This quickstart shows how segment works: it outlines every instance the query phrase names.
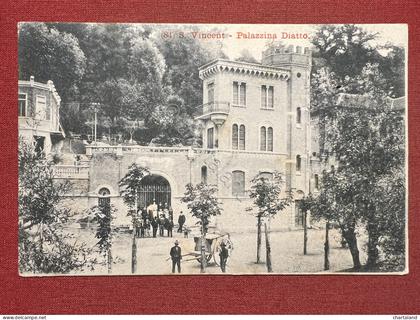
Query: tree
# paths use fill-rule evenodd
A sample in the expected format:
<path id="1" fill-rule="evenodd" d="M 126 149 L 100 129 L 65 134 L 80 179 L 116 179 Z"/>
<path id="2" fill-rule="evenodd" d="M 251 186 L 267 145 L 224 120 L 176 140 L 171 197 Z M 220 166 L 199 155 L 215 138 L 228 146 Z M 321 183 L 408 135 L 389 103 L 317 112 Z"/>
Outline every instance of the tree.
<path id="1" fill-rule="evenodd" d="M 19 268 L 20 272 L 44 273 L 69 273 L 75 270 L 82 270 L 87 267 L 92 268 L 95 261 L 89 257 L 91 252 L 84 243 L 80 243 L 73 235 L 64 231 L 64 227 L 71 213 L 69 209 L 63 207 L 61 203 L 63 197 L 71 190 L 70 182 L 61 182 L 54 178 L 54 170 L 52 164 L 45 159 L 43 155 L 36 152 L 34 146 L 20 138 L 18 151 L 19 185 L 18 196 L 19 218 Z"/>
<path id="2" fill-rule="evenodd" d="M 80 48 L 78 40 L 72 35 L 64 32 L 60 32 L 54 28 L 49 29 L 46 24 L 42 23 L 19 23 L 18 46 L 19 79 L 29 79 L 30 76 L 34 76 L 36 80 L 45 83 L 49 80 L 53 81 L 64 103 L 71 101 L 78 96 L 78 86 L 85 72 L 86 66 L 86 58 L 84 53 Z"/>
<path id="3" fill-rule="evenodd" d="M 137 261 L 137 246 L 134 229 L 135 229 L 138 202 L 138 193 L 141 185 L 141 181 L 143 177 L 150 174 L 149 168 L 144 168 L 134 163 L 130 166 L 126 175 L 120 180 L 119 185 L 121 189 L 122 187 L 121 194 L 124 202 L 128 205 L 129 209 L 129 214 L 132 218 L 133 227 L 132 256 L 132 273 L 136 273 Z"/>
<path id="4" fill-rule="evenodd" d="M 205 252 L 206 246 L 206 235 L 211 218 L 214 216 L 220 215 L 222 211 L 221 205 L 216 196 L 218 191 L 216 186 L 201 183 L 194 186 L 189 183 L 186 187 L 186 191 L 181 201 L 187 204 L 188 209 L 190 209 L 192 216 L 198 219 L 197 224 L 201 226 L 201 272 L 204 273 L 205 271 L 207 261 Z"/>
<path id="5" fill-rule="evenodd" d="M 302 198 L 299 202 L 299 206 L 300 210 L 304 213 L 303 227 L 304 231 L 304 243 L 303 254 L 306 255 L 307 253 L 307 217 L 308 213 L 313 205 L 314 199 L 311 193 L 308 194 L 308 195 Z"/>
<path id="6" fill-rule="evenodd" d="M 318 72 L 319 77 L 314 77 L 314 81 L 319 83 L 314 94 L 314 111 L 319 115 L 320 127 L 324 132 L 324 153 L 326 157 L 334 157 L 338 163 L 338 168 L 330 173 L 330 177 L 325 177 L 335 180 L 330 189 L 325 188 L 325 192 L 334 192 L 335 196 L 334 200 L 327 202 L 331 211 L 334 204 L 335 215 L 331 218 L 341 223 L 342 233 L 347 242 L 352 253 L 355 268 L 359 268 L 358 253 L 357 247 L 351 244 L 356 242 L 355 231 L 357 222 L 365 224 L 368 237 L 368 253 L 367 270 L 376 270 L 380 252 L 381 238 L 384 231 L 384 225 L 379 222 L 383 219 L 382 214 L 388 212 L 384 206 L 384 198 L 382 192 L 384 179 L 391 179 L 395 170 L 402 169 L 404 162 L 404 130 L 401 112 L 392 108 L 386 91 L 382 88 L 383 78 L 377 65 L 368 65 L 354 78 L 348 77 L 343 81 L 336 78 L 334 73 Z M 391 197 L 395 207 L 402 207 L 400 194 L 404 193 L 405 189 L 396 191 Z M 400 237 L 401 233 L 393 236 Z"/>
<path id="7" fill-rule="evenodd" d="M 256 216 L 257 218 L 257 263 L 261 262 L 260 261 L 261 237 L 261 224 L 263 218 L 268 218 L 270 223 L 270 219 L 290 205 L 291 199 L 290 193 L 286 198 L 280 198 L 281 192 L 282 192 L 283 180 L 282 175 L 276 171 L 272 174 L 272 178 L 267 178 L 259 174 L 251 180 L 250 198 L 253 199 L 253 203 L 257 210 Z M 266 261 L 268 272 L 272 272 L 271 261 L 271 250 L 269 240 L 269 233 L 266 233 L 267 241 L 266 245 L 267 257 Z M 251 207 L 246 210 L 250 211 L 254 209 Z"/>
<path id="8" fill-rule="evenodd" d="M 95 237 L 99 240 L 97 244 L 99 248 L 99 252 L 104 256 L 107 265 L 108 273 L 111 273 L 112 269 L 112 242 L 113 237 L 112 228 L 112 221 L 114 217 L 115 212 L 117 211 L 115 207 L 111 205 L 109 201 L 102 201 L 98 206 L 94 206 L 90 211 L 90 214 L 94 216 L 92 221 L 98 221 L 97 233 L 96 231 Z"/>
<path id="9" fill-rule="evenodd" d="M 255 59 L 251 52 L 247 49 L 243 49 L 242 51 L 241 49 L 240 56 L 234 60 L 236 61 L 252 63 L 259 63 L 257 59 Z"/>

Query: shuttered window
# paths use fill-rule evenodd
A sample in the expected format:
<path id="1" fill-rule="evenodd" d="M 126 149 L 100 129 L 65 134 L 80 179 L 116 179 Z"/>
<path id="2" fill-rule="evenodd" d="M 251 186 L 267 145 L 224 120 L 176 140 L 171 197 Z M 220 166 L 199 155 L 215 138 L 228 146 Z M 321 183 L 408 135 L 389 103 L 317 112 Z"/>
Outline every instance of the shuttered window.
<path id="1" fill-rule="evenodd" d="M 267 130 L 267 151 L 273 151 L 273 128 L 271 127 L 270 126 Z"/>
<path id="2" fill-rule="evenodd" d="M 268 89 L 268 98 L 267 107 L 271 109 L 275 108 L 274 107 L 274 90 L 273 86 L 270 86 Z"/>
<path id="3" fill-rule="evenodd" d="M 241 106 L 245 106 L 246 104 L 246 85 L 245 83 L 241 83 L 240 88 L 240 104 Z"/>
<path id="4" fill-rule="evenodd" d="M 238 126 L 237 124 L 233 124 L 232 129 L 232 149 L 237 150 L 238 148 Z"/>
<path id="5" fill-rule="evenodd" d="M 260 151 L 265 151 L 267 150 L 266 145 L 266 126 L 265 128 L 264 126 L 260 128 Z"/>
<path id="6" fill-rule="evenodd" d="M 245 196 L 245 173 L 242 171 L 237 170 L 232 172 L 232 195 L 235 196 Z"/>
<path id="7" fill-rule="evenodd" d="M 209 128 L 207 131 L 207 148 L 210 149 L 214 148 L 214 128 Z"/>
<path id="8" fill-rule="evenodd" d="M 22 117 L 26 117 L 27 115 L 27 95 L 24 93 L 19 93 L 18 96 L 18 116 Z"/>
<path id="9" fill-rule="evenodd" d="M 301 157 L 302 156 L 298 155 L 296 157 L 296 171 L 299 172 L 301 171 Z"/>
<path id="10" fill-rule="evenodd" d="M 239 86 L 238 82 L 233 82 L 233 104 L 238 105 L 239 103 Z"/>
<path id="11" fill-rule="evenodd" d="M 266 107 L 267 109 L 267 89 L 265 85 L 261 86 L 261 108 L 265 109 Z"/>
<path id="12" fill-rule="evenodd" d="M 240 125 L 239 134 L 239 149 L 241 150 L 245 150 L 245 137 L 246 139 L 245 127 L 244 125 Z"/>
<path id="13" fill-rule="evenodd" d="M 214 83 L 209 83 L 207 87 L 208 95 L 208 102 L 210 103 L 214 102 Z"/>

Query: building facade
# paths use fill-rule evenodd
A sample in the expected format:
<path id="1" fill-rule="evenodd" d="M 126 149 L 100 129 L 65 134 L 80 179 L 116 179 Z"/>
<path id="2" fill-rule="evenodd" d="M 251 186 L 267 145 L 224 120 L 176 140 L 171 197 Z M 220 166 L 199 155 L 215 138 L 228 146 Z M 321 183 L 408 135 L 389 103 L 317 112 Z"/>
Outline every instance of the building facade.
<path id="1" fill-rule="evenodd" d="M 280 43 L 275 43 L 264 51 L 261 64 L 231 61 L 218 59 L 202 66 L 198 71 L 203 84 L 203 100 L 202 111 L 196 118 L 202 127 L 203 148 L 134 146 L 130 145 L 106 146 L 87 145 L 85 154 L 90 160 L 86 165 L 77 167 L 57 166 L 57 176 L 73 181 L 73 193 L 66 199 L 67 205 L 79 212 L 98 203 L 103 197 L 107 197 L 118 210 L 116 223 L 122 225 L 131 224 L 121 197 L 118 183 L 133 162 L 149 168 L 152 174 L 145 178 L 139 196 L 139 206 L 144 207 L 153 202 L 170 205 L 174 211 L 174 219 L 182 211 L 187 214 L 187 225 L 196 224 L 188 215 L 188 210 L 180 200 L 184 193 L 186 184 L 202 182 L 217 185 L 219 198 L 223 204 L 224 213 L 214 221 L 220 228 L 228 231 L 237 230 L 255 230 L 255 217 L 246 210 L 252 203 L 247 193 L 251 185 L 250 181 L 257 175 L 270 175 L 277 170 L 284 175 L 284 197 L 288 191 L 293 193 L 295 201 L 272 222 L 272 228 L 289 229 L 300 227 L 302 223 L 302 216 L 296 203 L 301 197 L 317 187 L 317 171 L 319 166 L 312 138 L 314 128 L 309 117 L 311 54 L 307 48 L 285 46 Z"/>
<path id="2" fill-rule="evenodd" d="M 47 156 L 51 156 L 55 154 L 60 154 L 63 143 L 64 133 L 60 125 L 60 112 L 59 114 L 61 100 L 51 80 L 46 83 L 35 82 L 33 75 L 29 81 L 19 80 L 18 85 L 18 118 L 19 134 L 22 138 L 35 144 L 36 151 L 40 152 L 44 152 Z"/>

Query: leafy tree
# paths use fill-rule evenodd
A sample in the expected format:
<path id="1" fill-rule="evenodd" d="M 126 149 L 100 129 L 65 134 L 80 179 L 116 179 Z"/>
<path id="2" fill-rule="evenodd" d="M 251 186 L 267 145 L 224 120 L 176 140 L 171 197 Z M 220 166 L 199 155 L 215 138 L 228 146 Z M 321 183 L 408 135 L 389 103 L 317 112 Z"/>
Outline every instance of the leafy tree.
<path id="1" fill-rule="evenodd" d="M 236 61 L 252 63 L 259 63 L 258 61 L 252 54 L 248 49 L 244 49 L 240 52 L 240 56 L 234 60 L 236 60 Z"/>
<path id="2" fill-rule="evenodd" d="M 91 208 L 88 213 L 89 216 L 93 216 L 93 218 L 87 217 L 93 222 L 98 222 L 97 230 L 95 236 L 99 240 L 96 245 L 97 245 L 99 249 L 99 253 L 104 256 L 105 262 L 106 266 L 107 264 L 108 273 L 112 273 L 112 264 L 113 260 L 112 253 L 112 241 L 113 237 L 112 228 L 112 222 L 115 213 L 117 209 L 107 201 L 103 201 L 98 205 Z"/>
<path id="3" fill-rule="evenodd" d="M 272 174 L 272 178 L 265 177 L 259 174 L 251 180 L 250 198 L 253 199 L 253 203 L 257 210 L 256 216 L 257 218 L 257 263 L 261 262 L 260 261 L 261 237 L 261 231 L 262 219 L 266 218 L 270 219 L 290 205 L 291 199 L 290 193 L 286 198 L 280 198 L 282 192 L 282 188 L 284 183 L 282 175 L 276 171 Z M 272 272 L 271 265 L 271 248 L 267 247 L 267 266 L 268 272 Z M 249 211 L 253 210 L 253 206 L 246 209 Z M 267 233 L 267 240 L 269 236 Z"/>
<path id="4" fill-rule="evenodd" d="M 314 81 L 319 83 L 317 91 L 314 95 L 314 109 L 319 115 L 320 127 L 324 132 L 324 154 L 335 157 L 340 165 L 334 173 L 336 181 L 330 189 L 324 187 L 327 192 L 334 192 L 336 199 L 328 202 L 330 207 L 334 204 L 335 220 L 342 224 L 342 233 L 347 242 L 352 253 L 355 268 L 360 268 L 356 257 L 358 253 L 352 245 L 355 240 L 354 230 L 358 221 L 365 225 L 369 237 L 368 242 L 368 254 L 367 269 L 374 270 L 377 266 L 380 252 L 381 238 L 385 232 L 384 225 L 379 222 L 383 219 L 382 213 L 389 212 L 384 207 L 383 194 L 377 191 L 382 189 L 381 182 L 384 178 L 392 179 L 392 174 L 395 170 L 403 168 L 404 160 L 404 133 L 402 117 L 399 110 L 392 109 L 387 94 L 382 88 L 381 82 L 383 78 L 378 69 L 378 65 L 367 65 L 358 76 L 353 78 L 347 77 L 344 82 L 337 79 L 333 73 L 319 72 L 320 77 L 314 77 Z M 401 207 L 401 198 L 397 195 L 404 194 L 405 190 L 399 190 L 389 199 L 395 202 L 394 207 Z M 394 234 L 395 238 L 403 237 L 405 234 Z M 329 151 L 328 155 L 325 150 Z"/>
<path id="5" fill-rule="evenodd" d="M 19 268 L 21 272 L 42 273 L 69 273 L 75 270 L 82 270 L 87 267 L 93 268 L 94 260 L 89 257 L 90 251 L 83 243 L 79 243 L 72 234 L 64 232 L 63 228 L 71 213 L 69 209 L 62 207 L 61 202 L 64 195 L 70 191 L 71 187 L 68 181 L 60 182 L 55 179 L 52 164 L 45 159 L 42 155 L 36 152 L 33 145 L 20 138 L 18 152 L 19 184 L 18 197 L 19 219 Z"/>
<path id="6" fill-rule="evenodd" d="M 27 80 L 30 76 L 34 76 L 36 80 L 45 83 L 49 80 L 53 81 L 63 101 L 67 102 L 78 96 L 78 86 L 85 72 L 86 66 L 86 58 L 84 53 L 80 48 L 78 40 L 72 35 L 64 32 L 60 32 L 54 28 L 49 29 L 45 23 L 22 23 L 19 26 L 18 45 L 19 79 Z"/>
<path id="7" fill-rule="evenodd" d="M 405 93 L 405 53 L 403 48 L 395 45 L 389 44 L 382 46 L 376 44 L 378 34 L 368 32 L 361 27 L 349 24 L 347 25 L 323 25 L 318 28 L 312 41 L 315 48 L 313 55 L 313 66 L 312 73 L 315 74 L 322 68 L 327 67 L 340 81 L 344 81 L 348 77 L 353 78 L 361 74 L 366 65 L 370 64 L 372 65 L 377 64 L 382 76 L 380 87 L 391 97 L 402 97 Z"/>
<path id="8" fill-rule="evenodd" d="M 133 228 L 132 247 L 132 273 L 136 273 L 137 263 L 137 245 L 134 232 L 136 223 L 137 207 L 138 194 L 141 183 L 142 178 L 150 174 L 149 169 L 145 168 L 134 163 L 130 166 L 126 175 L 120 180 L 119 185 L 121 189 L 121 195 L 124 201 L 128 206 L 130 210 L 128 214 L 132 217 Z"/>
<path id="9" fill-rule="evenodd" d="M 187 204 L 188 209 L 190 209 L 192 216 L 198 219 L 197 224 L 201 226 L 201 272 L 205 273 L 206 261 L 205 248 L 206 235 L 211 218 L 214 216 L 220 215 L 222 211 L 221 205 L 217 198 L 217 192 L 218 190 L 216 186 L 201 183 L 194 186 L 191 184 L 186 185 L 186 191 L 181 201 Z"/>

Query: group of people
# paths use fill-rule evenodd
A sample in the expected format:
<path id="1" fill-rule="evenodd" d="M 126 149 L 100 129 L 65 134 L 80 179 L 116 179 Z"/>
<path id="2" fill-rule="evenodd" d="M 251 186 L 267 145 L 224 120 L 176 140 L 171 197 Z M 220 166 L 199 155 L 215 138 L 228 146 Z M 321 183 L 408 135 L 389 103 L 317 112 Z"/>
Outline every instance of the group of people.
<path id="1" fill-rule="evenodd" d="M 173 221 L 173 210 L 166 202 L 163 206 L 160 202 L 158 206 L 154 200 L 150 205 L 139 210 L 136 213 L 134 220 L 135 233 L 136 237 L 151 237 L 156 238 L 159 230 L 159 237 L 164 237 L 166 232 L 166 237 L 172 237 L 173 235 L 174 222 Z M 184 226 L 186 219 L 181 210 L 178 220 L 178 224 L 179 226 L 177 232 L 184 232 Z"/>

